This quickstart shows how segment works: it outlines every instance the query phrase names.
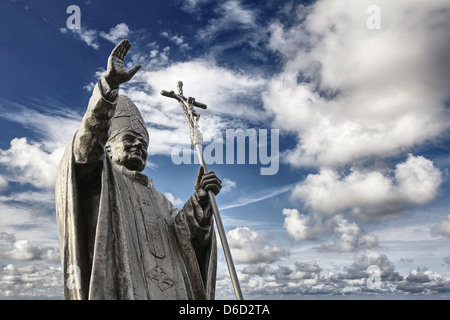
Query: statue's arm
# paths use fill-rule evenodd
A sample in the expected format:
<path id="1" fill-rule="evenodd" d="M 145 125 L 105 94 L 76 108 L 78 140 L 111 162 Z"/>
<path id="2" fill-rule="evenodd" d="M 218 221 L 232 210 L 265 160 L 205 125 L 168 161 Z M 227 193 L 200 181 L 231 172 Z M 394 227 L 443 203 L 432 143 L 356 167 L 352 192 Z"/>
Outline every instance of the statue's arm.
<path id="1" fill-rule="evenodd" d="M 83 118 L 79 129 L 75 136 L 74 149 L 75 162 L 81 164 L 86 164 L 100 161 L 104 151 L 104 147 L 108 137 L 108 132 L 111 124 L 111 120 L 114 115 L 118 94 L 118 89 L 112 89 L 103 76 L 96 85 L 90 98 L 87 110 Z"/>
<path id="2" fill-rule="evenodd" d="M 137 72 L 142 67 L 138 65 L 128 71 L 124 68 L 124 60 L 131 46 L 129 40 L 122 40 L 113 50 L 108 58 L 107 71 L 105 75 L 99 80 L 94 89 L 88 105 L 87 110 L 81 122 L 80 128 L 75 137 L 74 146 L 75 163 L 86 164 L 96 162 L 101 160 L 108 137 L 111 120 L 114 116 L 120 84 L 129 81 Z"/>

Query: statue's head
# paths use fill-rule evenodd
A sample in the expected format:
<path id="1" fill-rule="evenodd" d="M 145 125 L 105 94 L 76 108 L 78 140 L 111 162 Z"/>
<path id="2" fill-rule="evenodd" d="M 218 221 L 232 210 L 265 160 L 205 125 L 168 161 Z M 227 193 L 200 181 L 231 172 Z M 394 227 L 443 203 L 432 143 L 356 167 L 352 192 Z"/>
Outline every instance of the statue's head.
<path id="1" fill-rule="evenodd" d="M 114 117 L 111 124 L 111 132 L 108 140 L 106 144 L 106 150 L 113 163 L 123 166 L 130 170 L 139 171 L 144 170 L 148 154 L 147 150 L 149 139 L 148 132 L 141 114 L 133 102 L 127 96 L 119 96 Z"/>

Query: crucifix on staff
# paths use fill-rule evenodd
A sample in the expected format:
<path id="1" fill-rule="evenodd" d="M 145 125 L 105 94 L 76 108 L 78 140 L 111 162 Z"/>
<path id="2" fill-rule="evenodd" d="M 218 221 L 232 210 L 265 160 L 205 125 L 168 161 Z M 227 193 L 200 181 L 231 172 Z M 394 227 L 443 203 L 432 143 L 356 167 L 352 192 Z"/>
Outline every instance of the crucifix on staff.
<path id="1" fill-rule="evenodd" d="M 190 129 L 190 136 L 192 144 L 196 150 L 201 166 L 206 173 L 207 171 L 206 163 L 203 158 L 203 154 L 202 147 L 203 137 L 198 124 L 201 115 L 194 110 L 194 106 L 199 108 L 206 109 L 207 105 L 197 101 L 191 97 L 186 98 L 183 93 L 183 82 L 178 81 L 177 86 L 178 94 L 173 91 L 168 91 L 162 90 L 161 95 L 172 98 L 178 101 L 182 109 Z M 239 300 L 243 300 L 241 289 L 228 243 L 217 204 L 214 193 L 210 190 L 208 192 L 209 200 L 211 204 L 219 235 L 222 245 L 225 257 L 236 297 Z"/>

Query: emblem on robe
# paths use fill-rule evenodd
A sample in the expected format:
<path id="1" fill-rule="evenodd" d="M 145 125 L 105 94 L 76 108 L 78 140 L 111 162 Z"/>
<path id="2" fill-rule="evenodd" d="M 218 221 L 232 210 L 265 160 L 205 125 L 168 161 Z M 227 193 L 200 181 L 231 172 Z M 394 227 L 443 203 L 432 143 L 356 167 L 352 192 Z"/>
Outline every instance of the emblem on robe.
<path id="1" fill-rule="evenodd" d="M 174 281 L 171 279 L 169 277 L 164 271 L 161 267 L 157 266 L 149 272 L 147 274 L 148 277 L 155 283 L 161 291 L 164 291 L 174 285 Z"/>

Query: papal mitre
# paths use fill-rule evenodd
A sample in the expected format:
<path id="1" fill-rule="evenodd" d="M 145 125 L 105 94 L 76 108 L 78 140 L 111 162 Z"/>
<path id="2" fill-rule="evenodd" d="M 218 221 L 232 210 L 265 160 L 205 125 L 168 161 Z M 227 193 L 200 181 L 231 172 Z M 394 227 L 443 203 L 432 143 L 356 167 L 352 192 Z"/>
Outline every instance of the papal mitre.
<path id="1" fill-rule="evenodd" d="M 109 136 L 109 140 L 124 132 L 130 131 L 141 136 L 146 139 L 148 143 L 149 139 L 148 131 L 146 127 L 145 122 L 137 106 L 133 103 L 129 97 L 121 95 L 118 99 L 118 101 L 113 119 L 112 119 L 110 135 Z"/>

